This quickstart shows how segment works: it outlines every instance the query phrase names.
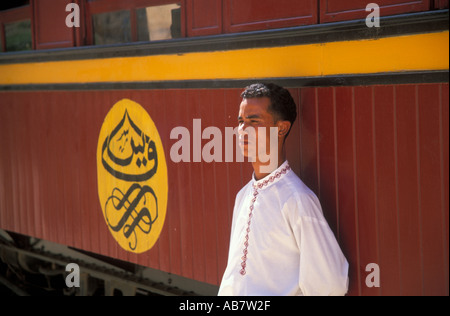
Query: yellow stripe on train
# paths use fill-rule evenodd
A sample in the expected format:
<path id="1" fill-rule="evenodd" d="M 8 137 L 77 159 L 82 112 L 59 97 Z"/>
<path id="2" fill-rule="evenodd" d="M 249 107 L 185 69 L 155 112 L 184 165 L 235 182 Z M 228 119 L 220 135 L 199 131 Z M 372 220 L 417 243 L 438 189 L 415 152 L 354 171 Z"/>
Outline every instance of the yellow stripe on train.
<path id="1" fill-rule="evenodd" d="M 447 70 L 449 66 L 449 31 L 442 32 L 364 40 L 322 43 L 269 48 L 262 48 L 180 54 L 82 60 L 0 65 L 0 85 L 86 83 L 115 82 L 176 81 L 191 80 L 302 77 L 315 77 L 344 74 L 362 74 L 430 70 Z"/>

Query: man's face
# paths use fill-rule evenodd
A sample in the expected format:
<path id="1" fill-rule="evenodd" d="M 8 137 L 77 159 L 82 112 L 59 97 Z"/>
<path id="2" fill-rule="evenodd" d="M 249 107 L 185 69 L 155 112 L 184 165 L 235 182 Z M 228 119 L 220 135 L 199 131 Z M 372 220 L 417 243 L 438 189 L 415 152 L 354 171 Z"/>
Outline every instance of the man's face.
<path id="1" fill-rule="evenodd" d="M 248 157 L 255 153 L 258 157 L 258 152 L 257 147 L 259 136 L 258 138 L 259 133 L 265 132 L 266 154 L 269 154 L 270 146 L 270 127 L 277 127 L 275 119 L 269 109 L 271 102 L 269 98 L 264 97 L 260 98 L 243 99 L 240 108 L 238 120 L 239 124 L 239 143 L 245 158 Z M 249 126 L 253 128 L 255 138 L 248 130 Z M 264 129 L 259 129 L 257 128 L 264 127 Z"/>

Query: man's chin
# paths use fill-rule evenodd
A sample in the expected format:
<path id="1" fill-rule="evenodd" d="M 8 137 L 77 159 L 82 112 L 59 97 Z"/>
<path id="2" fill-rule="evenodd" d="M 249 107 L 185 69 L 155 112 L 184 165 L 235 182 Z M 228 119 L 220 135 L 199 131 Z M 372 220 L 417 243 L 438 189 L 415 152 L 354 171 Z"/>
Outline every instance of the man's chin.
<path id="1" fill-rule="evenodd" d="M 240 146 L 241 152 L 246 161 L 255 161 L 256 159 L 256 154 L 250 150 L 248 145 L 242 145 Z"/>

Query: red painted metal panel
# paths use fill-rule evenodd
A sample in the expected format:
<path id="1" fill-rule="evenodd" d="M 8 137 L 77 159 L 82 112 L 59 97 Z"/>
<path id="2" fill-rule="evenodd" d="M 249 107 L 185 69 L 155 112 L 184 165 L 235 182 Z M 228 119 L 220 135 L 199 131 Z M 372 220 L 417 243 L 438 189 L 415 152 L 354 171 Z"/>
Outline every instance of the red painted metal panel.
<path id="1" fill-rule="evenodd" d="M 442 203 L 444 238 L 444 266 L 447 267 L 444 272 L 445 287 L 448 294 L 449 284 L 449 227 L 449 164 L 449 86 L 448 85 L 441 85 L 440 90 L 440 116 L 441 120 L 440 124 L 441 136 L 441 152 L 442 180 L 441 187 L 442 185 Z"/>
<path id="2" fill-rule="evenodd" d="M 336 235 L 337 221 L 337 180 L 335 135 L 336 137 L 335 128 L 335 101 L 334 88 L 324 88 L 318 97 L 319 110 L 318 113 L 319 124 L 318 122 L 319 140 L 320 144 L 318 149 L 319 169 L 320 197 L 327 196 L 328 198 L 322 201 L 322 207 L 326 210 L 325 215 Z"/>
<path id="3" fill-rule="evenodd" d="M 169 162 L 176 177 L 174 183 L 169 184 L 169 188 L 176 188 L 177 193 L 172 190 L 172 198 L 168 201 L 177 201 L 177 205 L 176 208 L 185 211 L 180 212 L 180 222 L 183 223 L 181 230 L 180 242 L 181 242 L 182 255 L 181 259 L 183 263 L 184 274 L 191 278 L 194 278 L 194 274 L 195 266 L 193 258 L 194 248 L 195 246 L 192 242 L 193 227 L 192 202 L 192 193 L 193 187 L 190 182 L 193 176 L 189 167 L 187 168 L 180 168 L 176 164 Z M 192 123 L 188 114 L 190 110 L 187 106 L 176 110 L 172 104 L 168 111 L 169 115 L 173 118 L 170 119 L 178 126 L 183 126 L 190 127 Z M 188 96 L 185 96 L 186 100 L 182 101 L 188 104 L 192 104 Z"/>
<path id="4" fill-rule="evenodd" d="M 43 49 L 58 48 L 69 47 L 73 47 L 75 43 L 75 29 L 66 26 L 66 16 L 70 13 L 65 11 L 67 4 L 71 1 L 61 0 L 41 0 L 34 2 L 34 21 L 35 29 L 36 49 Z"/>
<path id="5" fill-rule="evenodd" d="M 307 158 L 302 162 L 318 160 L 320 164 L 310 163 L 302 168 L 302 177 L 308 183 L 319 183 L 318 190 L 325 213 L 335 231 L 339 233 L 339 240 L 350 263 L 350 295 L 448 295 L 448 90 L 448 84 L 414 85 L 303 89 L 302 155 Z M 365 270 L 368 263 L 377 263 L 381 270 L 381 288 L 368 288 L 364 282 L 368 274 Z M 318 133 L 310 133 L 316 123 L 318 127 Z M 313 174 L 317 174 L 317 181 L 311 180 Z M 312 155 L 316 141 L 319 146 Z"/>
<path id="6" fill-rule="evenodd" d="M 225 33 L 230 33 L 246 31 L 260 30 L 295 26 L 311 24 L 317 23 L 317 8 L 316 1 L 312 0 L 299 1 L 283 0 L 250 0 L 244 1 L 228 0 L 224 0 L 224 27 Z"/>
<path id="7" fill-rule="evenodd" d="M 352 266 L 357 262 L 357 257 L 354 251 L 358 245 L 358 228 L 355 224 L 357 221 L 357 214 L 355 211 L 357 192 L 356 187 L 355 169 L 354 124 L 354 101 L 353 97 L 354 87 L 348 87 L 346 88 L 334 89 L 335 109 L 334 113 L 335 119 L 335 124 L 336 162 L 336 192 L 337 198 L 336 217 L 336 228 L 338 240 L 342 242 L 342 249 Z M 355 285 L 356 270 L 352 269 L 349 276 Z M 344 236 L 346 237 L 344 242 Z"/>
<path id="8" fill-rule="evenodd" d="M 170 158 L 170 146 L 176 142 L 170 139 L 170 131 L 176 126 L 185 126 L 192 132 L 192 119 L 202 118 L 202 128 L 216 126 L 222 129 L 236 126 L 241 89 L 207 90 L 34 92 L 2 92 L 0 104 L 0 228 L 10 230 L 214 284 L 219 283 L 226 264 L 233 206 L 236 193 L 252 177 L 250 164 L 224 163 L 173 163 Z M 389 86 L 291 89 L 295 99 L 302 102 L 301 118 L 289 139 L 288 157 L 303 179 L 320 197 L 324 212 L 350 263 L 350 295 L 411 295 L 448 294 L 448 84 L 424 84 Z M 129 98 L 141 104 L 148 112 L 157 126 L 165 148 L 169 175 L 169 200 L 166 221 L 159 240 L 151 250 L 139 255 L 124 251 L 111 236 L 103 217 L 97 194 L 96 153 L 99 131 L 111 106 L 123 98 Z M 369 263 L 379 263 L 381 271 L 381 288 L 368 288 L 364 282 L 368 274 L 365 269 Z"/>
<path id="9" fill-rule="evenodd" d="M 370 2 L 366 2 L 357 0 L 343 0 L 339 1 L 329 0 L 320 0 L 320 23 L 359 19 L 362 19 L 367 17 L 369 13 L 365 11 L 366 7 Z M 380 15 L 385 16 L 397 14 L 424 11 L 428 11 L 431 7 L 430 0 L 380 0 L 373 3 L 378 4 L 381 10 Z"/>
<path id="10" fill-rule="evenodd" d="M 216 35 L 222 33 L 222 0 L 188 0 L 186 3 L 187 6 L 186 10 L 187 18 L 186 18 L 188 27 L 187 28 L 187 33 L 189 37 L 195 36 Z"/>
<path id="11" fill-rule="evenodd" d="M 377 218 L 375 180 L 375 174 L 374 167 L 375 163 L 374 136 L 374 129 L 373 114 L 374 110 L 373 93 L 373 88 L 369 87 L 355 89 L 354 93 L 355 105 L 355 150 L 356 164 L 355 168 L 356 184 L 356 205 L 355 212 L 358 219 L 356 223 L 358 234 L 357 265 L 358 285 L 357 283 L 358 294 L 363 295 L 379 295 L 380 291 L 376 288 L 370 288 L 364 285 L 366 272 L 365 268 L 368 264 L 379 262 L 378 222 Z M 355 284 L 353 290 L 356 295 Z"/>
<path id="12" fill-rule="evenodd" d="M 217 268 L 217 254 L 218 250 L 216 246 L 217 241 L 216 228 L 218 224 L 216 219 L 217 213 L 210 210 L 217 210 L 221 207 L 217 203 L 217 189 L 216 185 L 221 183 L 215 180 L 215 163 L 201 163 L 201 186 L 204 188 L 209 188 L 209 190 L 203 190 L 202 197 L 202 216 L 204 220 L 203 225 L 204 250 L 205 262 L 205 275 L 208 282 L 219 279 Z M 202 129 L 211 126 L 223 126 L 223 121 L 216 118 L 214 114 L 215 106 L 205 106 L 200 104 L 214 104 L 215 99 L 213 91 L 209 91 L 202 96 L 202 102 L 197 102 L 199 118 L 200 116 L 202 119 Z M 203 141 L 202 148 L 206 143 L 208 141 Z"/>
<path id="13" fill-rule="evenodd" d="M 397 132 L 397 139 L 398 181 L 398 192 L 399 224 L 399 242 L 401 246 L 399 249 L 399 255 L 402 261 L 409 263 L 403 266 L 400 273 L 402 293 L 406 295 L 422 295 L 422 280 L 418 277 L 403 277 L 410 275 L 421 276 L 422 260 L 422 256 L 420 236 L 417 232 L 420 232 L 420 219 L 418 191 L 419 191 L 418 185 L 419 181 L 418 176 L 417 141 L 417 87 L 411 86 L 398 86 L 395 90 L 398 99 L 403 101 L 396 104 Z"/>
<path id="14" fill-rule="evenodd" d="M 434 0 L 434 8 L 437 9 L 442 9 L 449 8 L 449 1 L 447 0 Z"/>
<path id="15" fill-rule="evenodd" d="M 445 228 L 444 224 L 445 214 L 442 203 L 442 177 L 443 167 L 441 143 L 442 139 L 440 121 L 440 86 L 420 86 L 418 89 L 418 103 L 419 127 L 418 141 L 420 145 L 420 149 L 418 153 L 420 161 L 420 193 L 419 197 L 421 213 L 423 261 L 424 269 L 423 274 L 424 282 L 423 286 L 424 294 L 429 295 L 437 295 L 445 291 L 445 284 L 442 279 L 448 269 L 445 265 L 445 250 L 449 247 L 445 243 Z"/>
<path id="16" fill-rule="evenodd" d="M 374 87 L 374 114 L 375 136 L 375 170 L 376 178 L 375 183 L 376 197 L 376 207 L 378 215 L 379 229 L 379 242 L 380 246 L 379 250 L 380 260 L 378 264 L 382 267 L 389 267 L 389 270 L 383 272 L 383 284 L 385 285 L 381 290 L 381 295 L 394 295 L 400 292 L 399 283 L 399 258 L 398 256 L 399 248 L 397 231 L 398 227 L 398 207 L 396 197 L 396 182 L 397 168 L 395 124 L 393 86 Z"/>
<path id="17" fill-rule="evenodd" d="M 318 119 L 318 104 L 317 89 L 309 88 L 301 89 L 301 96 L 299 104 L 301 105 L 301 109 L 299 112 L 299 118 L 298 123 L 300 126 L 300 148 L 309 148 L 309 150 L 301 150 L 300 153 L 301 160 L 300 164 L 301 168 L 297 174 L 302 174 L 303 181 L 308 183 L 311 189 L 317 194 L 320 200 L 320 193 L 319 189 L 320 185 L 319 178 L 320 180 L 318 156 L 317 153 L 318 151 L 319 135 L 317 117 Z"/>

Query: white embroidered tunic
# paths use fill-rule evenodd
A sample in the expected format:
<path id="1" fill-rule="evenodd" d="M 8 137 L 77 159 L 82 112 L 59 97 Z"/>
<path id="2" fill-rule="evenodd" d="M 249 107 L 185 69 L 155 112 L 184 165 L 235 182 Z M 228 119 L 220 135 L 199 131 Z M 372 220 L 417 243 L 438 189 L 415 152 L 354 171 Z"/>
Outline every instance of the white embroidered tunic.
<path id="1" fill-rule="evenodd" d="M 332 231 L 323 215 L 320 203 L 316 196 L 298 177 L 290 168 L 287 161 L 265 179 L 257 181 L 253 179 L 237 195 L 234 209 L 228 263 L 218 292 L 222 296 L 270 296 L 311 295 L 315 296 L 346 295 L 348 288 L 348 263 L 341 250 Z"/>

